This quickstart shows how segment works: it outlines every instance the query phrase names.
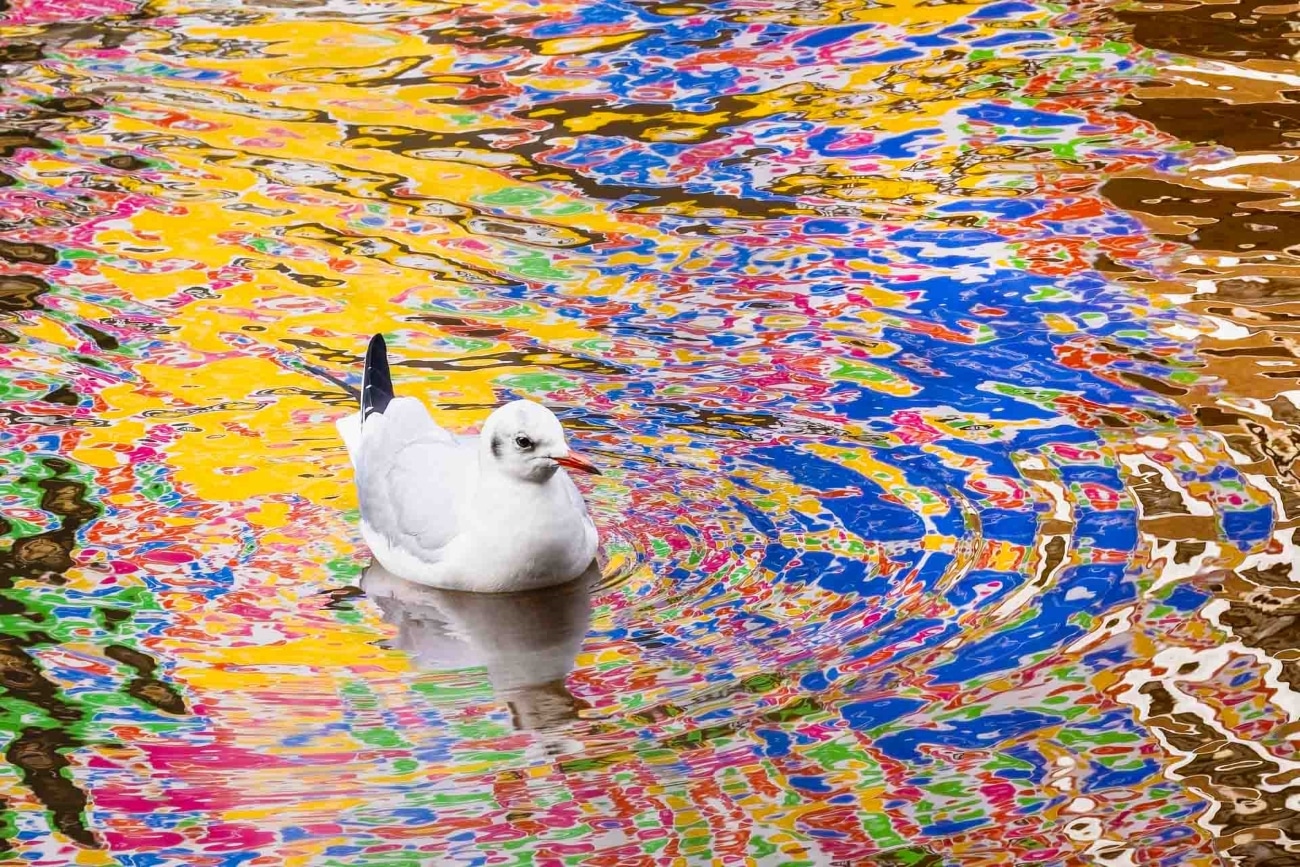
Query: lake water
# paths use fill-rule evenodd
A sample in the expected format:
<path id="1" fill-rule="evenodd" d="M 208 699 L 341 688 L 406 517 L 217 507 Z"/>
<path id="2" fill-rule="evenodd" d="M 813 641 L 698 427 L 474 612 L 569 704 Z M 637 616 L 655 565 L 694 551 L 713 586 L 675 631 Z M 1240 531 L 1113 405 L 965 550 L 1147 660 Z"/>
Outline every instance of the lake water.
<path id="1" fill-rule="evenodd" d="M 504 865 L 634 867 L 713 865 L 1098 865 L 1300 865 L 1300 580 L 1294 536 L 1300 516 L 1300 6 L 1258 2 L 803 0 L 372 0 L 10 0 L 0 3 L 0 530 L 0 857 L 37 865 Z M 471 432 L 500 401 L 524 396 L 550 405 L 605 474 L 583 485 L 605 542 L 599 575 L 547 593 L 481 598 L 411 586 L 367 567 L 348 462 L 332 421 L 351 410 L 366 339 L 388 336 L 398 391 L 423 397 L 444 426 Z"/>

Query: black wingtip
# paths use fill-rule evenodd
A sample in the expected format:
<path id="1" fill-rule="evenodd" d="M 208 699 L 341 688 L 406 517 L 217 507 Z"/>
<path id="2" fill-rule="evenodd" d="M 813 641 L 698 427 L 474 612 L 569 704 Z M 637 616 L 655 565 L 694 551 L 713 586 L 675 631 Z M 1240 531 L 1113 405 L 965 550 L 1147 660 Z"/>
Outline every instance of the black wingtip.
<path id="1" fill-rule="evenodd" d="M 361 393 L 361 417 L 363 422 L 373 413 L 384 413 L 394 396 L 394 392 L 388 362 L 386 344 L 382 335 L 376 334 L 370 340 L 366 354 Z"/>

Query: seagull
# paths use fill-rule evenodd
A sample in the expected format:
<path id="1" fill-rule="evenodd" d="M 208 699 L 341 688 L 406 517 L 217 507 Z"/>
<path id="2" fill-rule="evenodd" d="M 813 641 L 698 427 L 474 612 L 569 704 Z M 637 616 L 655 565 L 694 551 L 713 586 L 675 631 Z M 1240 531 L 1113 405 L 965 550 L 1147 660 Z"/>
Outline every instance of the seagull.
<path id="1" fill-rule="evenodd" d="M 395 397 L 382 334 L 370 340 L 365 361 L 359 411 L 336 423 L 354 467 L 360 507 L 362 535 L 379 564 L 401 579 L 442 589 L 497 593 L 532 589 L 566 583 L 584 573 L 597 557 L 598 535 L 583 498 L 567 470 L 599 475 L 599 469 L 569 448 L 560 422 L 548 408 L 522 399 L 501 406 L 488 417 L 479 437 L 459 437 L 438 426 L 418 397 Z"/>
<path id="2" fill-rule="evenodd" d="M 409 582 L 391 574 L 376 561 L 362 574 L 361 589 L 379 608 L 384 620 L 397 628 L 392 648 L 408 653 L 418 668 L 446 672 L 485 668 L 495 697 L 508 708 L 515 731 L 547 732 L 576 721 L 585 704 L 570 692 L 566 683 L 590 625 L 592 588 L 601 576 L 594 563 L 582 576 L 561 585 L 511 593 L 480 593 L 443 590 Z"/>

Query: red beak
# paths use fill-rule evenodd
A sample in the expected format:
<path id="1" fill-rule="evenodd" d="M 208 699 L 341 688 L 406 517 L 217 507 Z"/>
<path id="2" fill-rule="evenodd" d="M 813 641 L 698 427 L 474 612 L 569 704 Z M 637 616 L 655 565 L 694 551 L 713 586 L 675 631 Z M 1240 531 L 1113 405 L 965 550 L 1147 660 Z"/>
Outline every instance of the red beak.
<path id="1" fill-rule="evenodd" d="M 593 464 L 584 458 L 570 451 L 569 453 L 563 456 L 551 458 L 558 464 L 568 469 L 575 470 L 585 473 L 595 475 L 601 475 L 601 471 Z"/>

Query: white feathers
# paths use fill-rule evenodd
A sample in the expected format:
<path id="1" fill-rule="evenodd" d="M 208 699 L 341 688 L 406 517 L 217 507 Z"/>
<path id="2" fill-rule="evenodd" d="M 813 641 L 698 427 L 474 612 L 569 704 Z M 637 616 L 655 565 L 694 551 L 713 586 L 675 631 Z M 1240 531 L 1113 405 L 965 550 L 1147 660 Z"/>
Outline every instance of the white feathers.
<path id="1" fill-rule="evenodd" d="M 356 466 L 361 438 L 361 413 L 357 412 L 339 419 L 336 423 L 336 428 L 344 442 L 351 461 L 354 467 Z"/>
<path id="2" fill-rule="evenodd" d="M 355 467 L 364 538 L 381 565 L 400 578 L 441 588 L 496 592 L 562 584 L 582 573 L 596 556 L 598 537 L 580 493 L 562 467 L 595 470 L 568 450 L 560 423 L 550 411 L 533 402 L 515 401 L 490 415 L 481 438 L 457 438 L 436 424 L 418 399 L 400 396 L 362 422 L 358 413 L 336 423 Z"/>

